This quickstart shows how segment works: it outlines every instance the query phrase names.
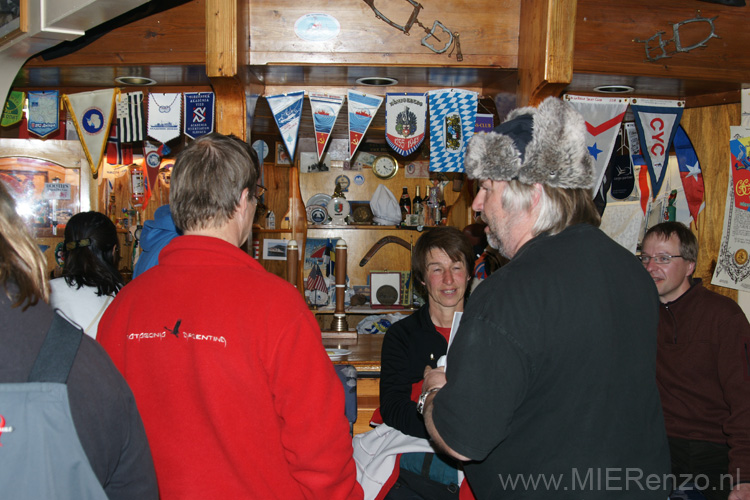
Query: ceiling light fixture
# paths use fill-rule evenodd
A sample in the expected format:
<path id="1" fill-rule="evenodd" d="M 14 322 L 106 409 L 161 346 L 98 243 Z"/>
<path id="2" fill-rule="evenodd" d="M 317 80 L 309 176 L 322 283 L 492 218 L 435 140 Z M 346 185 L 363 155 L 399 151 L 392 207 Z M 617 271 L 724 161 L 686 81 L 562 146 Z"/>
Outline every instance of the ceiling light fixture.
<path id="1" fill-rule="evenodd" d="M 356 80 L 356 83 L 360 85 L 371 86 L 390 86 L 398 84 L 398 80 L 388 77 L 364 77 Z"/>
<path id="2" fill-rule="evenodd" d="M 626 85 L 605 85 L 599 86 L 594 88 L 594 91 L 602 93 L 617 94 L 634 92 L 634 88 Z"/>
<path id="3" fill-rule="evenodd" d="M 150 78 L 137 76 L 123 76 L 115 78 L 116 82 L 122 85 L 129 86 L 146 86 L 153 85 L 157 83 L 156 81 Z"/>

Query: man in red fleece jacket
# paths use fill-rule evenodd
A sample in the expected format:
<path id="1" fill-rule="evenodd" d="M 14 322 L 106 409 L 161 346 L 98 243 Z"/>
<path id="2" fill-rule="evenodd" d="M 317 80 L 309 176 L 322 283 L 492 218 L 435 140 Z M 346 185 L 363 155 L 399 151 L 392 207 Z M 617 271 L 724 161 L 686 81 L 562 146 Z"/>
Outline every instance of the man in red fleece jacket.
<path id="1" fill-rule="evenodd" d="M 703 287 L 700 279 L 692 279 L 698 253 L 698 241 L 688 227 L 678 222 L 665 222 L 649 229 L 644 238 L 641 260 L 656 284 L 661 301 L 657 348 L 656 376 L 662 403 L 672 462 L 672 471 L 679 484 L 690 479 L 709 500 L 750 500 L 750 374 L 750 325 L 741 308 L 732 300 Z"/>
<path id="2" fill-rule="evenodd" d="M 219 499 L 356 499 L 364 496 L 357 480 L 342 386 L 324 349 L 319 328 L 302 297 L 289 283 L 265 271 L 252 257 L 238 247 L 248 240 L 262 187 L 257 186 L 259 170 L 257 156 L 247 144 L 236 138 L 214 133 L 195 140 L 178 155 L 171 179 L 170 205 L 175 223 L 184 235 L 171 241 L 160 254 L 159 263 L 123 288 L 102 318 L 97 336 L 133 390 L 151 446 L 162 500 Z"/>

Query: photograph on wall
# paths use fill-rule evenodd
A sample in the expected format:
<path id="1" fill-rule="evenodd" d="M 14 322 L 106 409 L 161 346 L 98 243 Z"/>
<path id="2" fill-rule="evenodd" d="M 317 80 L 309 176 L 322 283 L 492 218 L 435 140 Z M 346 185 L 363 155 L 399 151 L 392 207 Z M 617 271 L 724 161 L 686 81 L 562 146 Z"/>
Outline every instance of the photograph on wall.
<path id="1" fill-rule="evenodd" d="M 329 165 L 325 163 L 325 160 L 318 160 L 317 154 L 313 152 L 306 152 L 304 153 L 300 153 L 299 160 L 300 173 L 310 173 L 325 172 L 329 171 Z"/>
<path id="2" fill-rule="evenodd" d="M 288 241 L 280 239 L 263 239 L 263 260 L 286 260 L 287 247 Z"/>
<path id="3" fill-rule="evenodd" d="M 282 142 L 276 142 L 275 163 L 277 165 L 282 165 L 291 166 L 291 160 L 285 146 Z"/>

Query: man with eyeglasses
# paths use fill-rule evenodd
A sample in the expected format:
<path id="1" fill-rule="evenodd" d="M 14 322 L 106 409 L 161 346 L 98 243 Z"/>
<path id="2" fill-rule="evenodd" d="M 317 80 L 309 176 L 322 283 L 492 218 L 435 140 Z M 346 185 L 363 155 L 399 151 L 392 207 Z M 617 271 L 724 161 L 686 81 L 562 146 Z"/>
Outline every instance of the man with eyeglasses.
<path id="1" fill-rule="evenodd" d="M 268 272 L 241 247 L 251 236 L 253 220 L 264 188 L 258 184 L 260 168 L 255 151 L 242 140 L 213 132 L 192 142 L 178 154 L 171 177 L 170 206 L 175 225 L 184 233 L 162 249 L 158 264 L 124 287 L 103 315 L 97 337 L 132 388 L 153 454 L 161 500 L 236 499 L 361 499 L 364 493 L 358 484 L 341 383 L 323 347 L 320 330 L 300 293 L 286 281 Z"/>
<path id="2" fill-rule="evenodd" d="M 689 228 L 678 222 L 665 222 L 650 228 L 644 237 L 640 259 L 656 284 L 661 303 L 657 350 L 657 377 L 670 447 L 673 473 L 678 481 L 691 479 L 708 500 L 750 500 L 750 484 L 735 484 L 739 481 L 750 481 L 750 325 L 743 311 L 733 300 L 703 287 L 700 279 L 693 278 L 698 252 L 698 240 Z"/>

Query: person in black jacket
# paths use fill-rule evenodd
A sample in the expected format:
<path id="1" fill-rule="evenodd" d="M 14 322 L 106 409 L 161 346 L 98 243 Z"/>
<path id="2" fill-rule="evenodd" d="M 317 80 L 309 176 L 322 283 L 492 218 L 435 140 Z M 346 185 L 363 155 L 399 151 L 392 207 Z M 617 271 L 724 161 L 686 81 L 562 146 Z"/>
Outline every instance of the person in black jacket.
<path id="1" fill-rule="evenodd" d="M 109 500 L 159 499 L 154 465 L 143 425 L 132 392 L 102 347 L 93 339 L 78 332 L 81 339 L 66 381 L 70 418 L 54 420 L 54 429 L 63 429 L 58 435 L 65 438 L 62 446 L 39 439 L 39 429 L 29 429 L 23 425 L 33 420 L 13 417 L 12 407 L 0 407 L 0 462 L 0 488 L 8 498 L 84 498 L 83 480 L 100 495 L 105 494 Z M 0 319 L 0 386 L 27 382 L 54 318 L 70 329 L 75 328 L 63 320 L 46 304 L 49 294 L 45 260 L 15 209 L 15 204 L 4 184 L 0 182 Z M 41 449 L 46 456 L 31 468 L 2 462 L 16 445 L 24 457 L 32 457 L 35 450 Z M 65 431 L 72 418 L 71 433 Z M 37 401 L 39 412 L 42 405 Z"/>
<path id="2" fill-rule="evenodd" d="M 381 359 L 380 410 L 384 423 L 408 435 L 420 438 L 429 438 L 422 416 L 417 411 L 417 400 L 421 392 L 423 374 L 426 366 L 436 367 L 439 358 L 446 354 L 454 313 L 463 311 L 474 266 L 474 254 L 471 244 L 463 233 L 454 227 L 439 227 L 430 230 L 420 237 L 415 246 L 412 257 L 412 271 L 415 288 L 428 302 L 410 316 L 392 325 L 384 336 Z M 427 499 L 458 498 L 458 476 L 455 462 L 449 458 L 429 453 L 409 453 L 401 456 L 399 478 L 386 497 L 390 500 L 423 498 Z"/>

